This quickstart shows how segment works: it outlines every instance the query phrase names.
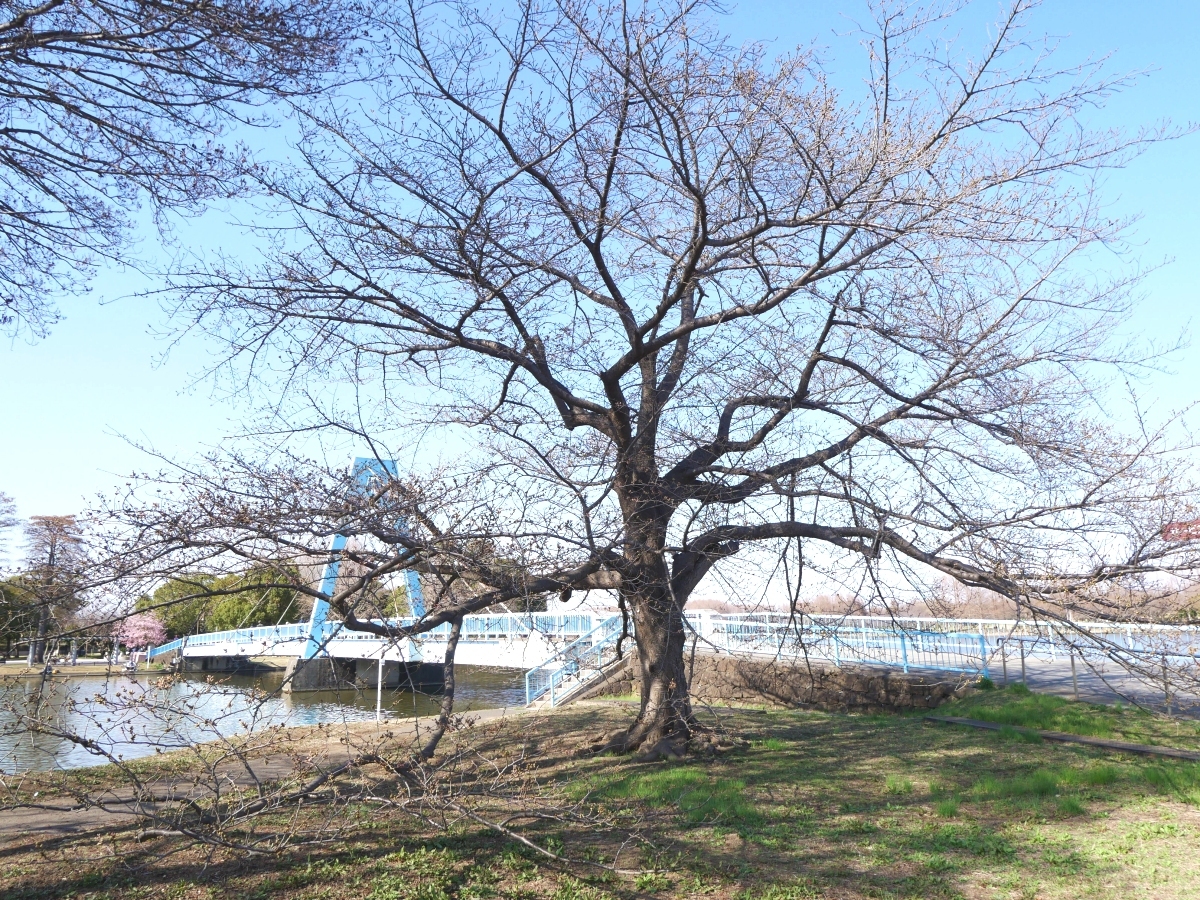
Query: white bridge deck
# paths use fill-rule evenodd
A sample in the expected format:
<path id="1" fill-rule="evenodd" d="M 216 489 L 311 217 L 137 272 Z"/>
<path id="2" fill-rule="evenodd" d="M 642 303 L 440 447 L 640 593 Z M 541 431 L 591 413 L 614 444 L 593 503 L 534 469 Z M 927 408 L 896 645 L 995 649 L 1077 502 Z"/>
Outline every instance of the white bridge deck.
<path id="1" fill-rule="evenodd" d="M 457 664 L 528 669 L 549 658 L 562 646 L 589 633 L 602 621 L 589 615 L 466 615 L 455 655 Z M 175 652 L 184 658 L 296 658 L 302 656 L 310 640 L 310 624 L 297 624 L 232 630 L 191 636 L 151 649 L 150 659 Z M 318 655 L 337 659 L 416 663 L 442 663 L 451 626 L 445 624 L 415 639 L 393 640 L 342 628 L 339 623 L 325 623 L 319 634 L 312 636 L 319 645 Z M 400 620 L 397 624 L 410 625 L 412 620 Z"/>

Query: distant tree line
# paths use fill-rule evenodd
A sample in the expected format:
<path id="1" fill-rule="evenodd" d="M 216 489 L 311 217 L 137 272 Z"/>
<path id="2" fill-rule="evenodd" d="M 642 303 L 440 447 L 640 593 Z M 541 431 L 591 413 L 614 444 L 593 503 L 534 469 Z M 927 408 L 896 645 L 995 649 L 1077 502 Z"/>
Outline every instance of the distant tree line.
<path id="1" fill-rule="evenodd" d="M 72 516 L 34 516 L 24 523 L 25 558 L 17 572 L 0 581 L 0 638 L 5 659 L 25 649 L 34 665 L 64 654 L 72 643 L 79 652 L 111 652 L 114 640 L 124 642 L 113 616 L 88 603 L 88 593 L 82 586 L 87 580 L 89 558 L 83 525 Z M 134 603 L 136 612 L 149 613 L 162 623 L 170 639 L 199 632 L 296 622 L 307 615 L 292 584 L 297 584 L 301 574 L 292 566 L 261 566 L 227 574 L 185 574 L 170 579 Z M 19 525 L 11 499 L 0 493 L 0 529 Z M 407 599 L 401 595 L 402 613 L 407 613 Z M 395 598 L 388 605 L 397 607 Z"/>
<path id="2" fill-rule="evenodd" d="M 239 628 L 292 623 L 303 619 L 306 613 L 295 590 L 283 585 L 296 583 L 300 576 L 292 567 L 283 567 L 279 570 L 259 567 L 244 572 L 222 575 L 195 573 L 170 579 L 150 594 L 140 597 L 134 606 L 138 612 L 151 612 L 162 621 L 169 639 L 199 633 Z"/>

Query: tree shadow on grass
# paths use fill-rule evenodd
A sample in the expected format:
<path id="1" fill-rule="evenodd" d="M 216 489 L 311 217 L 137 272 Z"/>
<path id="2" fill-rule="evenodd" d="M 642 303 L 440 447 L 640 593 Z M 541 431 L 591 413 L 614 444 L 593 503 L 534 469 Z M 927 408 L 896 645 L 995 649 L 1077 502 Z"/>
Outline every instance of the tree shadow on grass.
<path id="1" fill-rule="evenodd" d="M 686 789 L 671 799 L 657 788 L 669 782 L 660 774 L 639 777 L 619 770 L 595 772 L 588 788 L 601 797 L 675 808 L 688 827 L 672 835 L 680 859 L 706 858 L 707 865 L 734 877 L 749 865 L 757 882 L 802 874 L 818 889 L 913 896 L 957 896 L 982 869 L 1008 881 L 1043 877 L 1074 877 L 1086 869 L 1098 882 L 1117 865 L 1088 857 L 1076 847 L 1045 849 L 1044 827 L 1085 831 L 1093 817 L 1110 818 L 1112 810 L 1153 799 L 1200 803 L 1200 765 L 1118 756 L 1100 750 L 1029 742 L 1018 733 L 969 732 L 926 724 L 914 716 L 842 716 L 796 712 L 745 715 L 741 722 L 749 749 L 708 763 L 684 762 Z M 744 802 L 754 808 L 753 816 L 720 814 L 730 804 L 717 802 L 734 779 L 745 786 Z M 708 777 L 714 815 L 705 834 L 695 828 L 703 787 L 697 767 Z M 742 849 L 731 858 L 719 840 L 722 832 L 737 833 Z"/>

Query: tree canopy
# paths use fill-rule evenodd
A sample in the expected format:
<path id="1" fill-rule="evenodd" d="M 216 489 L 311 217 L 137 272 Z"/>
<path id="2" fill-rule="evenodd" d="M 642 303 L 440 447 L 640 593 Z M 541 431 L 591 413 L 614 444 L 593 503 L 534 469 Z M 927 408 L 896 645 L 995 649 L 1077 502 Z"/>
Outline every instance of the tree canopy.
<path id="1" fill-rule="evenodd" d="M 115 637 L 131 649 L 139 650 L 151 648 L 163 642 L 166 637 L 166 631 L 161 621 L 150 613 L 139 613 L 123 619 L 118 625 L 114 632 Z"/>
<path id="2" fill-rule="evenodd" d="M 5 0 L 0 11 L 0 106 L 6 126 L 0 134 L 0 323 L 12 333 L 43 335 L 58 317 L 54 302 L 61 295 L 83 289 L 88 274 L 102 261 L 131 263 L 131 218 L 141 202 L 149 201 L 157 215 L 196 208 L 207 200 L 241 193 L 248 186 L 240 177 L 252 164 L 244 143 L 225 139 L 230 125 L 250 124 L 268 103 L 316 88 L 356 34 L 356 5 L 288 0 L 56 0 L 31 5 Z"/>
<path id="3" fill-rule="evenodd" d="M 32 662 L 42 663 L 44 659 L 47 638 L 52 625 L 63 628 L 71 615 L 81 608 L 85 600 L 83 593 L 89 578 L 89 557 L 82 524 L 74 515 L 36 515 L 30 517 L 25 526 L 26 544 L 26 563 L 22 572 L 22 584 L 32 597 L 37 610 L 36 638 L 31 645 Z"/>
<path id="4" fill-rule="evenodd" d="M 14 528 L 21 522 L 16 514 L 16 507 L 12 498 L 0 491 L 0 539 L 4 538 L 4 533 L 10 529 Z M 0 548 L 5 548 L 5 544 L 0 543 Z"/>
<path id="5" fill-rule="evenodd" d="M 36 599 L 21 576 L 14 576 L 0 581 L 0 640 L 9 641 L 25 639 L 36 627 L 38 616 L 38 605 Z"/>
<path id="6" fill-rule="evenodd" d="M 291 230 L 253 263 L 221 261 L 176 276 L 184 320 L 226 342 L 231 366 L 272 394 L 277 421 L 353 434 L 382 452 L 390 432 L 414 441 L 447 432 L 471 449 L 454 460 L 356 489 L 351 476 L 291 459 L 264 464 L 236 457 L 179 477 L 177 507 L 120 506 L 115 518 L 154 540 L 141 551 L 155 565 L 174 541 L 178 566 L 222 559 L 313 558 L 334 533 L 361 539 L 344 553 L 357 573 L 330 601 L 351 626 L 400 638 L 500 602 L 552 592 L 615 589 L 631 623 L 643 677 L 639 719 L 612 747 L 665 753 L 690 735 L 683 606 L 702 579 L 770 551 L 798 578 L 816 573 L 887 601 L 942 576 L 1011 598 L 1023 613 L 1072 626 L 1073 610 L 1124 611 L 1129 584 L 1196 571 L 1195 549 L 1162 541 L 1162 529 L 1195 499 L 1160 432 L 1115 427 L 1108 373 L 1133 373 L 1146 361 L 1112 336 L 1136 301 L 1127 274 L 1103 278 L 1086 255 L 1123 234 L 1099 202 L 1097 175 L 1166 133 L 1090 129 L 1085 113 L 1123 84 L 1095 64 L 1059 66 L 1049 44 L 1031 37 L 1031 3 L 1014 0 L 977 48 L 954 36 L 956 8 L 885 7 L 863 35 L 867 89 L 854 97 L 834 87 L 814 52 L 771 57 L 762 46 L 731 46 L 705 6 L 518 0 L 484 9 L 468 2 L 382 4 L 372 24 L 390 36 L 354 93 L 312 99 L 294 167 L 263 173 L 262 186 Z M 413 628 L 374 624 L 357 615 L 368 585 L 409 566 L 442 581 L 429 615 Z M 352 383 L 350 409 L 311 390 L 311 384 Z"/>

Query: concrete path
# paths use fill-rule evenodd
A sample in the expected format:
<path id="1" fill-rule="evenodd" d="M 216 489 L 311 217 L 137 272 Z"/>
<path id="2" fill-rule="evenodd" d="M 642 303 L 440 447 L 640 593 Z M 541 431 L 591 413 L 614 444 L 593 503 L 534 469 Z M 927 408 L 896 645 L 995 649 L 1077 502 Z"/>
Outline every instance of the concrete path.
<path id="1" fill-rule="evenodd" d="M 103 828 L 126 826 L 140 813 L 164 809 L 184 800 L 211 797 L 212 789 L 196 786 L 191 779 L 173 779 L 153 782 L 149 785 L 161 802 L 138 804 L 131 788 L 104 791 L 91 798 L 95 805 L 73 806 L 70 798 L 55 799 L 41 807 L 34 805 L 0 809 L 0 848 L 13 840 L 37 835 L 49 837 L 83 833 Z M 223 790 L 253 787 L 257 780 L 263 782 L 275 781 L 292 774 L 294 767 L 291 758 L 269 758 L 253 761 L 249 772 L 243 767 L 228 767 L 217 775 Z M 324 765 L 333 766 L 347 758 L 344 753 L 341 760 L 331 757 L 322 761 Z"/>
<path id="2" fill-rule="evenodd" d="M 1031 690 L 1074 699 L 1078 686 L 1078 699 L 1087 702 L 1110 704 L 1133 702 L 1148 709 L 1179 716 L 1200 717 L 1200 697 L 1194 694 L 1177 691 L 1168 684 L 1151 684 L 1136 678 L 1114 664 L 1106 661 L 1090 666 L 1081 661 L 1076 660 L 1074 680 L 1069 659 L 1063 658 L 1056 661 L 1026 660 L 1026 683 Z M 1019 659 L 1008 661 L 1008 676 L 1010 683 L 1022 680 Z M 990 667 L 990 675 L 997 685 L 1003 685 L 1003 669 L 998 663 Z"/>
<path id="3" fill-rule="evenodd" d="M 67 663 L 55 664 L 51 666 L 50 679 L 87 677 L 106 678 L 128 677 L 132 674 L 143 676 L 159 676 L 166 673 L 148 668 L 144 662 L 137 670 L 128 669 L 125 663 L 111 664 L 105 660 L 82 659 L 74 666 Z M 10 660 L 0 663 L 0 678 L 13 678 L 38 679 L 46 676 L 44 664 L 30 667 L 23 660 Z"/>

